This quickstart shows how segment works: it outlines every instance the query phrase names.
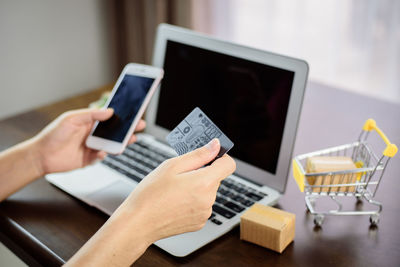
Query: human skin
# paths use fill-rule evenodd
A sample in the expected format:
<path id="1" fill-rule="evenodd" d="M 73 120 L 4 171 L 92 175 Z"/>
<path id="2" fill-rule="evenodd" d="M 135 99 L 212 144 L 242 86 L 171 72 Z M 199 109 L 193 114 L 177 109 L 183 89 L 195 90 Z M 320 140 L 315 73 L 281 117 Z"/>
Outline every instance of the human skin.
<path id="1" fill-rule="evenodd" d="M 132 264 L 151 244 L 160 239 L 182 233 L 202 229 L 212 212 L 212 206 L 215 200 L 220 181 L 233 173 L 236 167 L 234 160 L 226 155 L 214 161 L 210 166 L 202 167 L 215 158 L 219 151 L 220 145 L 218 139 L 214 139 L 208 145 L 186 154 L 166 161 L 147 176 L 142 181 L 100 229 L 66 264 L 72 266 L 124 266 Z M 33 138 L 0 153 L 0 201 L 4 199 L 24 186 L 48 173 L 67 171 L 86 166 L 94 161 L 105 157 L 106 153 L 102 151 L 96 151 L 85 146 L 85 141 L 96 119 L 102 121 L 111 117 L 113 113 L 111 109 L 103 110 L 84 109 L 64 113 Z M 140 132 L 145 126 L 145 121 L 140 121 L 136 129 Z M 137 140 L 134 134 L 130 139 L 129 144 Z"/>

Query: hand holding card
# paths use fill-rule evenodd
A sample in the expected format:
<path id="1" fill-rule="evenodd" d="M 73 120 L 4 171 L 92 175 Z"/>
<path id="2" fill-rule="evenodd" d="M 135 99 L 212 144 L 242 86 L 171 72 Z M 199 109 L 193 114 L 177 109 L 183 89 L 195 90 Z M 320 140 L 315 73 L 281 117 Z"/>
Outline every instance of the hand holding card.
<path id="1" fill-rule="evenodd" d="M 217 158 L 221 157 L 233 147 L 233 143 L 197 106 L 173 131 L 166 137 L 167 142 L 172 146 L 179 155 L 181 155 L 196 149 L 205 145 L 214 138 L 218 138 L 220 142 L 221 146 L 220 150 L 217 156 Z"/>

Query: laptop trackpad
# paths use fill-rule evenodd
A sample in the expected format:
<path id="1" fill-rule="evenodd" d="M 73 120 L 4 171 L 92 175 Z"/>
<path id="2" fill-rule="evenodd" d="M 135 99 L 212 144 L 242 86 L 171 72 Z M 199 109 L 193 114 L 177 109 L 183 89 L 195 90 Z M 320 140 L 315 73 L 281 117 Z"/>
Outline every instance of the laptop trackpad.
<path id="1" fill-rule="evenodd" d="M 104 211 L 110 215 L 115 211 L 118 207 L 128 196 L 134 188 L 134 186 L 130 184 L 119 181 L 116 181 L 110 185 L 103 188 L 85 197 L 89 200 L 90 204 L 91 203 L 96 207 Z"/>

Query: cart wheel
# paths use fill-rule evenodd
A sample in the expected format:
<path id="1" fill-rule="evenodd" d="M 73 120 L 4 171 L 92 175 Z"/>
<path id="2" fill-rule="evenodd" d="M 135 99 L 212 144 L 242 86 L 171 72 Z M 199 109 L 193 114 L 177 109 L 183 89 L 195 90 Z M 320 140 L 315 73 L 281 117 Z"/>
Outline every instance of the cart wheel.
<path id="1" fill-rule="evenodd" d="M 306 209 L 306 213 L 310 213 L 309 206 L 308 208 L 307 202 L 305 205 Z"/>
<path id="2" fill-rule="evenodd" d="M 324 216 L 319 214 L 317 215 L 315 215 L 314 218 L 314 222 L 315 226 L 320 227 L 321 227 L 324 219 Z"/>
<path id="3" fill-rule="evenodd" d="M 370 216 L 370 222 L 372 226 L 377 226 L 379 222 L 379 214 L 374 214 Z"/>
<path id="4" fill-rule="evenodd" d="M 316 203 L 315 199 L 309 199 L 310 206 L 312 206 L 312 208 L 315 208 L 315 201 Z M 305 205 L 308 213 L 309 211 L 310 213 L 310 209 L 308 205 L 307 204 L 306 202 Z"/>
<path id="5" fill-rule="evenodd" d="M 362 201 L 362 197 L 358 196 L 356 198 L 357 201 L 356 204 L 362 204 L 363 202 Z"/>

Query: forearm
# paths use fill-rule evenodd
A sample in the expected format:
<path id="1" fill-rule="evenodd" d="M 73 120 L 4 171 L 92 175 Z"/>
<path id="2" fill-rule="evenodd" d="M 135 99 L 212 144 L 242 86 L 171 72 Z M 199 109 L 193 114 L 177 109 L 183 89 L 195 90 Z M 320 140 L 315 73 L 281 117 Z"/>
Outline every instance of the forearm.
<path id="1" fill-rule="evenodd" d="M 24 142 L 6 150 L 0 153 L 0 202 L 29 183 L 44 175 L 40 163 L 40 154 L 33 140 L 28 140 Z"/>
<path id="2" fill-rule="evenodd" d="M 110 218 L 94 236 L 67 262 L 66 266 L 128 266 L 138 259 L 152 243 L 148 226 L 143 223 L 142 216 L 136 212 L 130 211 L 123 204 Z"/>

